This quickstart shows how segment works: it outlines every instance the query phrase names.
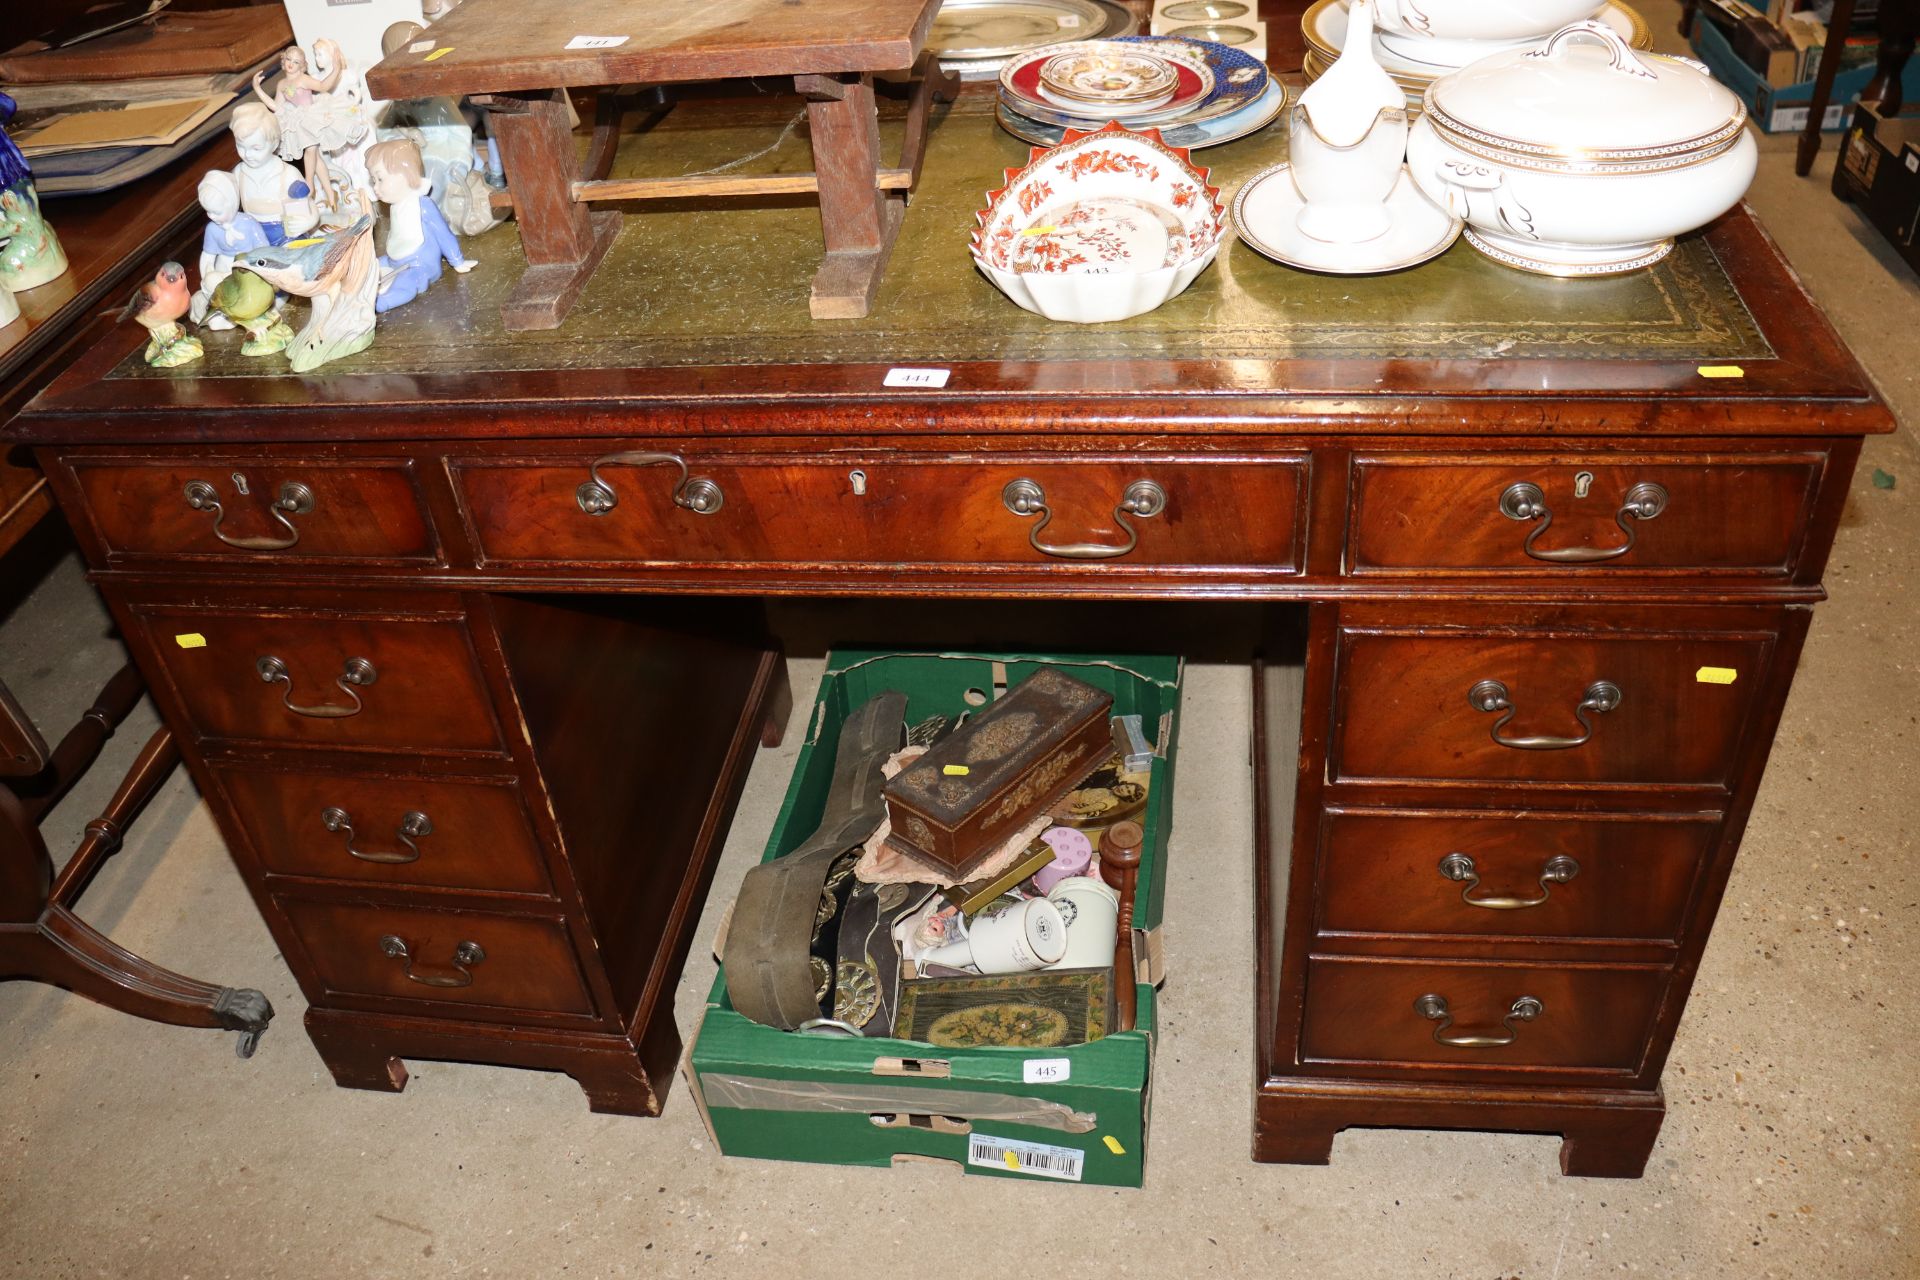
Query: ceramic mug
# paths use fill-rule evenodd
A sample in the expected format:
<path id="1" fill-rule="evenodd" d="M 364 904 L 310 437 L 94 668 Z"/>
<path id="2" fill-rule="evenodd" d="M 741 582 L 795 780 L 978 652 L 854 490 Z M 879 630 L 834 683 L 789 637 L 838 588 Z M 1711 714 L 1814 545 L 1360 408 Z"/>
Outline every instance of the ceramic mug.
<path id="1" fill-rule="evenodd" d="M 1088 877 L 1073 877 L 1061 881 L 1048 896 L 1065 922 L 1067 943 L 1064 956 L 1054 967 L 1066 969 L 1104 969 L 1113 965 L 1117 948 L 1118 894 L 1102 881 Z"/>
<path id="2" fill-rule="evenodd" d="M 918 962 L 955 968 L 973 967 L 986 976 L 1032 971 L 1056 965 L 1068 952 L 1068 932 L 1061 911 L 1048 898 L 1022 899 L 1003 898 L 985 908 L 969 923 L 965 938 L 922 953 Z"/>

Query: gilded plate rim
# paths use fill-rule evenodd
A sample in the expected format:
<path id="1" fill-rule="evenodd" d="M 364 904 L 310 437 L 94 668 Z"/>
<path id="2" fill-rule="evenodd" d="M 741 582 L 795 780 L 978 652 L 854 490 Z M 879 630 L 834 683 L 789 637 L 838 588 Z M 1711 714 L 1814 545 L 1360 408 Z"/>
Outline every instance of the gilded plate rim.
<path id="1" fill-rule="evenodd" d="M 989 10 L 999 8 L 1050 8 L 1075 15 L 1090 24 L 1085 34 L 1073 39 L 1106 38 L 1105 29 L 1111 22 L 1113 15 L 1094 0 L 946 0 L 941 6 L 942 13 L 948 9 Z M 935 44 L 931 29 L 925 49 L 941 60 L 973 62 L 986 59 L 1011 57 L 1028 50 L 1064 42 L 1059 38 L 1072 28 L 1056 28 L 1047 39 L 1033 43 L 1005 46 L 963 46 L 957 50 L 945 49 Z"/>

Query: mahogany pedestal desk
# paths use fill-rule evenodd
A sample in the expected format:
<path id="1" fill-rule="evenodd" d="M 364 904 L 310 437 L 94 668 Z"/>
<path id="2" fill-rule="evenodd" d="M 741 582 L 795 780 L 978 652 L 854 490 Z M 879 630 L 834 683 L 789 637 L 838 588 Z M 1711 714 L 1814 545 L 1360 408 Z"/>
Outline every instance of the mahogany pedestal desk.
<path id="1" fill-rule="evenodd" d="M 1737 209 L 1651 270 L 1607 281 L 1544 281 L 1483 260 L 1465 245 L 1405 275 L 1347 281 L 1293 274 L 1233 243 L 1187 293 L 1148 317 L 1108 326 L 1054 326 L 1007 303 L 965 258 L 972 209 L 1026 149 L 994 130 L 990 96 L 964 95 L 932 134 L 924 183 L 870 317 L 817 325 L 786 302 L 816 266 L 810 208 L 635 213 L 563 331 L 506 332 L 497 311 L 516 274 L 510 226 L 471 246 L 484 267 L 383 318 L 372 349 L 304 379 L 268 372 L 215 341 L 203 367 L 149 371 L 132 332 L 110 334 L 21 419 L 242 872 L 311 1004 L 306 1028 L 342 1085 L 399 1090 L 409 1055 L 568 1070 L 600 1110 L 655 1111 L 677 1043 L 669 1001 L 716 848 L 762 726 L 782 722 L 779 654 L 757 624 L 757 599 L 774 595 L 1240 601 L 1273 623 L 1257 695 L 1257 1159 L 1325 1163 L 1336 1131 L 1353 1124 L 1559 1132 L 1569 1174 L 1637 1176 L 1661 1126 L 1661 1073 L 1748 818 L 1808 627 L 1863 435 L 1892 429 L 1888 411 L 1748 212 Z M 793 104 L 717 118 L 704 103 L 698 128 L 654 130 L 627 160 L 685 173 L 766 145 Z M 1273 132 L 1206 155 L 1227 191 L 1283 154 Z M 945 386 L 887 386 L 892 368 L 946 370 Z M 736 218 L 755 244 L 751 284 L 740 279 Z M 804 143 L 766 162 L 805 165 Z"/>

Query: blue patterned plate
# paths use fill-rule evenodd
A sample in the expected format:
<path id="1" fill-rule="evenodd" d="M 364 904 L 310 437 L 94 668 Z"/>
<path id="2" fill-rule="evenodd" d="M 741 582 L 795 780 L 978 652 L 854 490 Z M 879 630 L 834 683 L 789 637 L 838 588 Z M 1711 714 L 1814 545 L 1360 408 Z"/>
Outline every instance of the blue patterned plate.
<path id="1" fill-rule="evenodd" d="M 1277 80 L 1269 79 L 1258 97 L 1231 113 L 1194 123 L 1182 121 L 1140 127 L 1156 129 L 1167 146 L 1195 150 L 1236 140 L 1258 131 L 1280 114 L 1287 97 L 1285 86 Z M 1011 134 L 1034 145 L 1057 146 L 1064 141 L 1065 127 L 1033 119 L 1013 109 L 1002 98 L 997 108 L 998 123 Z M 1098 124 L 1072 125 L 1076 130 L 1097 128 Z"/>

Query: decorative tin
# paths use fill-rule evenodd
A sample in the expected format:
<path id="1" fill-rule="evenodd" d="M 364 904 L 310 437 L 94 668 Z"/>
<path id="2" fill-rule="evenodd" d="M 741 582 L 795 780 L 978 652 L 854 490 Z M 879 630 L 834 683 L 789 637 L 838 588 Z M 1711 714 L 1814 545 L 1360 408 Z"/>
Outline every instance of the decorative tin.
<path id="1" fill-rule="evenodd" d="M 956 878 L 962 878 L 1023 825 L 1052 806 L 1110 752 L 1112 695 L 1049 667 L 1040 669 L 890 782 L 884 792 L 891 823 L 890 845 Z"/>
<path id="2" fill-rule="evenodd" d="M 1041 1048 L 1062 1047 L 1094 1042 L 1104 1037 L 1112 1025 L 1113 971 L 1109 969 L 1061 970 L 983 978 L 932 978 L 903 982 L 894 1033 L 896 1039 L 923 1042 L 946 1048 L 1008 1047 Z"/>

